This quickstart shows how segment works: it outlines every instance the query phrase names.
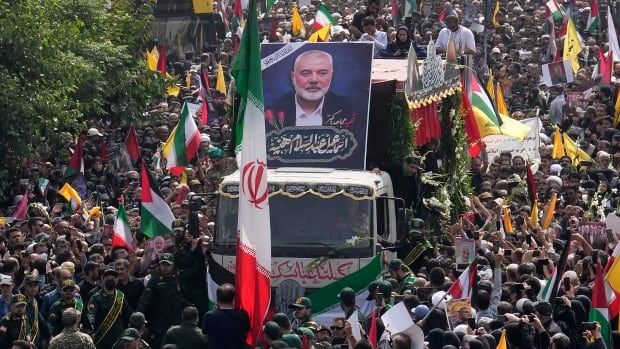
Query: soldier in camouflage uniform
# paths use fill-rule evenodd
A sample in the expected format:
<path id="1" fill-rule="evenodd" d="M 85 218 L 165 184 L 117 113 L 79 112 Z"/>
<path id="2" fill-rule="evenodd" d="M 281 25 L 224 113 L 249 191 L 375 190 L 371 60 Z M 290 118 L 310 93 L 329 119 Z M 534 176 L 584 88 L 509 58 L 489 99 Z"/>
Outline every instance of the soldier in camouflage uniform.
<path id="1" fill-rule="evenodd" d="M 61 298 L 51 306 L 47 322 L 49 330 L 52 336 L 55 336 L 60 333 L 63 328 L 62 319 L 63 311 L 69 308 L 74 308 L 80 316 L 83 311 L 83 304 L 81 300 L 75 296 L 76 288 L 75 282 L 72 280 L 66 280 L 62 282 L 61 291 Z M 86 316 L 82 319 L 85 320 Z"/>
<path id="2" fill-rule="evenodd" d="M 394 259 L 389 262 L 388 267 L 388 271 L 391 277 L 397 280 L 399 284 L 398 293 L 403 294 L 405 290 L 409 290 L 413 289 L 413 285 L 415 281 L 415 277 L 407 265 L 404 264 L 402 260 L 398 259 Z"/>
<path id="3" fill-rule="evenodd" d="M 66 308 L 61 315 L 61 322 L 64 328 L 60 334 L 52 338 L 49 349 L 96 349 L 91 337 L 86 334 L 79 331 L 78 326 L 80 315 L 76 309 L 72 308 Z"/>
<path id="4" fill-rule="evenodd" d="M 29 334 L 29 340 L 34 343 L 38 347 L 43 347 L 51 337 L 45 319 L 40 311 L 41 300 L 39 294 L 41 288 L 39 277 L 35 275 L 27 275 L 24 280 L 24 288 L 27 305 L 26 310 L 26 317 L 28 322 Z"/>
<path id="5" fill-rule="evenodd" d="M 11 304 L 11 311 L 0 320 L 0 348 L 10 348 L 12 342 L 16 340 L 23 340 L 30 341 L 29 334 L 30 328 L 26 316 L 26 311 L 27 301 L 26 296 L 19 294 L 12 295 Z"/>

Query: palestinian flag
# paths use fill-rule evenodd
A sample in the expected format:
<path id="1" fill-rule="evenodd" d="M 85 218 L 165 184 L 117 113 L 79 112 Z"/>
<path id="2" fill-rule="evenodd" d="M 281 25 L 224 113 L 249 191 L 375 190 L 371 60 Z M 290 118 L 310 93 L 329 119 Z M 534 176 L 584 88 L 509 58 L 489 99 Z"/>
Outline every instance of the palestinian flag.
<path id="1" fill-rule="evenodd" d="M 317 10 L 313 24 L 312 25 L 314 31 L 318 30 L 322 28 L 329 23 L 331 26 L 337 25 L 337 21 L 332 17 L 329 10 L 325 5 L 321 4 Z"/>
<path id="2" fill-rule="evenodd" d="M 69 164 L 65 171 L 65 177 L 72 177 L 78 174 L 84 174 L 83 149 L 83 145 L 84 141 L 83 136 L 79 136 L 78 140 L 77 140 L 75 148 L 73 149 L 73 153 Z"/>
<path id="3" fill-rule="evenodd" d="M 126 248 L 132 253 L 134 249 L 133 246 L 134 246 L 132 234 L 130 229 L 126 212 L 124 206 L 121 204 L 119 207 L 113 228 L 112 247 L 122 247 Z"/>
<path id="4" fill-rule="evenodd" d="M 166 169 L 183 168 L 188 165 L 197 152 L 200 142 L 200 134 L 195 122 L 190 113 L 187 102 L 183 106 L 179 121 L 171 133 L 163 148 L 163 156 L 167 159 Z M 181 172 L 174 170 L 170 172 L 177 172 Z"/>
<path id="5" fill-rule="evenodd" d="M 557 21 L 561 20 L 564 16 L 564 11 L 562 7 L 558 3 L 556 0 L 550 0 L 546 2 L 547 13 L 547 17 L 548 21 Z"/>
<path id="6" fill-rule="evenodd" d="M 224 283 L 235 284 L 235 278 L 234 274 L 225 268 L 214 260 L 212 255 L 209 255 L 208 262 L 207 281 L 208 303 L 208 309 L 210 310 L 214 309 L 215 305 L 217 304 L 216 299 L 217 299 L 216 294 L 217 288 Z"/>
<path id="7" fill-rule="evenodd" d="M 520 122 L 505 115 L 501 115 L 495 110 L 494 106 L 484 88 L 478 79 L 475 74 L 470 74 L 470 85 L 469 98 L 474 116 L 479 130 L 480 136 L 483 137 L 490 135 L 504 135 L 513 137 L 523 141 L 532 128 Z"/>
<path id="8" fill-rule="evenodd" d="M 555 301 L 555 296 L 559 288 L 561 282 L 561 278 L 564 273 L 565 268 L 570 245 L 570 236 L 565 245 L 557 265 L 552 275 L 551 279 L 547 280 L 546 284 L 541 290 L 538 297 L 541 301 L 545 301 L 550 303 L 553 305 Z"/>
<path id="9" fill-rule="evenodd" d="M 463 271 L 459 277 L 453 284 L 447 292 L 452 296 L 453 299 L 457 299 L 470 298 L 477 273 L 477 267 L 476 262 L 473 262 Z"/>
<path id="10" fill-rule="evenodd" d="M 585 31 L 592 33 L 598 28 L 600 18 L 599 16 L 599 12 L 598 1 L 596 0 L 590 0 L 590 13 L 588 17 L 587 23 Z"/>
<path id="11" fill-rule="evenodd" d="M 601 327 L 601 336 L 608 348 L 612 348 L 611 343 L 611 328 L 609 312 L 605 289 L 605 283 L 603 278 L 603 274 L 601 266 L 597 264 L 597 269 L 595 283 L 592 292 L 592 303 L 589 315 L 589 321 L 595 321 L 599 323 Z"/>
<path id="12" fill-rule="evenodd" d="M 160 235 L 168 233 L 172 231 L 172 223 L 175 218 L 169 206 L 163 198 L 150 174 L 147 169 L 146 165 L 143 160 L 141 172 L 142 189 L 141 198 L 141 208 L 140 212 L 141 216 L 141 230 L 144 235 L 150 238 Z"/>

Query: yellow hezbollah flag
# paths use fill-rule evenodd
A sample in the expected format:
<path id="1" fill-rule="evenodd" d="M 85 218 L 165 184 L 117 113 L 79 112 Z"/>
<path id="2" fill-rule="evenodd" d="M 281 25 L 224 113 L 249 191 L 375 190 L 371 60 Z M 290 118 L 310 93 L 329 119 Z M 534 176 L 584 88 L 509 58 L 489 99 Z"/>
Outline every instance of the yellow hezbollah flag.
<path id="1" fill-rule="evenodd" d="M 582 50 L 582 46 L 581 41 L 577 32 L 575 26 L 571 17 L 569 15 L 567 26 L 567 33 L 564 40 L 563 55 L 563 59 L 571 61 L 572 68 L 574 73 L 576 74 L 580 66 L 578 60 L 578 55 Z"/>
<path id="2" fill-rule="evenodd" d="M 534 226 L 538 225 L 538 200 L 535 200 L 534 203 L 532 203 L 530 219 L 531 224 Z"/>
<path id="3" fill-rule="evenodd" d="M 496 95 L 495 97 L 497 109 L 499 114 L 504 115 L 509 115 L 509 111 L 504 99 L 502 91 L 498 83 L 497 85 L 496 91 Z"/>
<path id="4" fill-rule="evenodd" d="M 146 51 L 146 57 L 147 61 L 148 69 L 152 71 L 157 71 L 157 65 L 158 59 L 154 56 L 152 52 Z"/>
<path id="5" fill-rule="evenodd" d="M 556 129 L 554 134 L 553 143 L 553 149 L 552 154 L 551 154 L 553 159 L 558 159 L 566 155 L 562 139 L 562 134 L 560 131 L 558 126 L 556 126 Z"/>
<path id="6" fill-rule="evenodd" d="M 506 332 L 505 328 L 502 332 L 500 339 L 496 347 L 496 349 L 508 349 L 506 334 Z"/>
<path id="7" fill-rule="evenodd" d="M 510 210 L 507 206 L 503 206 L 503 212 L 502 216 L 504 231 L 508 233 L 510 233 L 514 232 L 512 225 L 512 221 L 511 217 Z"/>
<path id="8" fill-rule="evenodd" d="M 543 224 L 542 228 L 547 229 L 551 223 L 555 210 L 557 199 L 557 192 L 554 192 L 548 205 L 546 208 L 543 218 Z"/>
<path id="9" fill-rule="evenodd" d="M 564 148 L 566 155 L 572 159 L 573 166 L 577 166 L 583 161 L 592 161 L 591 157 L 587 153 L 577 146 L 577 145 L 567 134 L 563 134 Z"/>
<path id="10" fill-rule="evenodd" d="M 173 82 L 174 83 L 166 88 L 166 92 L 169 96 L 173 96 L 176 97 L 179 95 L 180 91 L 180 87 L 178 86 Z M 173 79 L 166 71 L 166 80 L 173 80 Z"/>
<path id="11" fill-rule="evenodd" d="M 293 37 L 298 37 L 303 29 L 304 28 L 302 19 L 296 6 L 294 7 L 293 7 L 291 23 L 291 33 Z"/>
<path id="12" fill-rule="evenodd" d="M 491 72 L 490 72 L 486 86 L 486 90 L 492 102 L 495 102 L 496 100 L 495 91 L 494 85 L 495 87 L 493 76 Z"/>
<path id="13" fill-rule="evenodd" d="M 66 200 L 71 202 L 73 210 L 75 210 L 80 206 L 82 206 L 82 202 L 80 197 L 77 192 L 72 186 L 67 183 L 65 183 L 63 187 L 59 190 L 59 194 L 65 198 Z"/>
<path id="14" fill-rule="evenodd" d="M 215 90 L 219 92 L 225 96 L 227 95 L 225 80 L 223 68 L 221 63 L 222 62 L 218 63 L 218 70 L 216 83 Z"/>
<path id="15" fill-rule="evenodd" d="M 196 14 L 209 14 L 214 12 L 213 9 L 213 0 L 193 0 L 193 6 L 195 15 Z"/>
<path id="16" fill-rule="evenodd" d="M 613 263 L 607 272 L 605 276 L 606 281 L 608 282 L 610 286 L 616 293 L 620 293 L 620 256 L 619 256 L 614 259 Z"/>
<path id="17" fill-rule="evenodd" d="M 496 3 L 496 5 L 493 13 L 492 22 L 494 28 L 498 28 L 500 25 L 498 20 L 497 19 L 497 14 L 499 13 L 500 9 L 499 0 L 497 0 Z"/>
<path id="18" fill-rule="evenodd" d="M 325 25 L 320 29 L 316 31 L 308 38 L 308 42 L 324 42 L 329 41 L 330 37 L 331 29 L 331 25 L 328 23 Z"/>

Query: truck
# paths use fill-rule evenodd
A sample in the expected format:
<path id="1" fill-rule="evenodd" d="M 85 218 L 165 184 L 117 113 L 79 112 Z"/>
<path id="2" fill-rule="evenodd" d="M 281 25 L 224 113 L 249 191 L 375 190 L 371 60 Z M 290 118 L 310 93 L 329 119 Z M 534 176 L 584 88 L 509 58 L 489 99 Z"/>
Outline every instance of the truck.
<path id="1" fill-rule="evenodd" d="M 405 205 L 402 199 L 395 198 L 390 177 L 386 172 L 376 171 L 344 170 L 325 168 L 278 168 L 268 170 L 269 199 L 272 248 L 272 271 L 271 278 L 273 311 L 293 314 L 288 306 L 301 296 L 307 296 L 312 300 L 315 320 L 327 323 L 339 309 L 337 294 L 343 285 L 354 288 L 358 295 L 358 304 L 364 312 L 374 305 L 366 300 L 368 284 L 380 276 L 382 261 L 395 257 L 392 252 L 383 250 L 379 241 L 395 244 L 398 228 L 405 222 L 404 214 L 397 214 L 397 210 Z M 224 270 L 232 274 L 235 269 L 235 251 L 237 235 L 237 217 L 239 190 L 239 170 L 223 179 L 219 189 L 215 233 L 211 251 L 210 269 Z"/>

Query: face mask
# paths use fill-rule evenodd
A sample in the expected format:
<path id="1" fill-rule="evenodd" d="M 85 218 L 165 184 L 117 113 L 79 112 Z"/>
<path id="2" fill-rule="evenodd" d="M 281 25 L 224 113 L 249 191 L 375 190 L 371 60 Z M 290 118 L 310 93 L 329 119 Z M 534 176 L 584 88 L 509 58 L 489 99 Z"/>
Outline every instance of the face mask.
<path id="1" fill-rule="evenodd" d="M 108 290 L 112 290 L 116 285 L 116 281 L 114 280 L 106 280 L 104 283 L 104 287 Z"/>

